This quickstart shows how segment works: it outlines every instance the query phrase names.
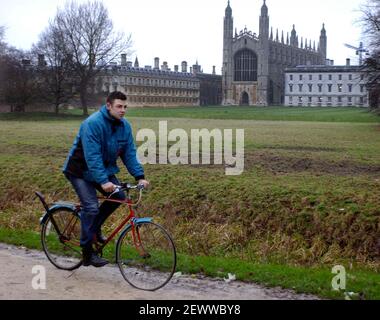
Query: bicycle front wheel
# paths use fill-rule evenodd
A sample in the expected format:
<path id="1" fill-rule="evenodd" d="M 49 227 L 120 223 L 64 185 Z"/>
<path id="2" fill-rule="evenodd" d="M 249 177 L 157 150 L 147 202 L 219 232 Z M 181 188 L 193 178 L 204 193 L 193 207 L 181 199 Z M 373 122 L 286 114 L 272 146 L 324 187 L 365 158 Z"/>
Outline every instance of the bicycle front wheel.
<path id="1" fill-rule="evenodd" d="M 61 208 L 51 214 L 42 226 L 41 235 L 41 240 L 43 249 L 49 260 L 58 269 L 71 271 L 79 268 L 82 264 L 82 254 L 80 245 L 81 223 L 77 214 L 72 210 L 65 208 Z"/>
<path id="2" fill-rule="evenodd" d="M 175 271 L 176 265 L 176 251 L 174 243 L 170 236 L 164 228 L 152 222 L 145 222 L 138 224 L 123 232 L 118 241 L 116 252 L 116 261 L 125 280 L 133 287 L 141 290 L 150 291 L 155 291 L 166 285 L 171 279 Z"/>

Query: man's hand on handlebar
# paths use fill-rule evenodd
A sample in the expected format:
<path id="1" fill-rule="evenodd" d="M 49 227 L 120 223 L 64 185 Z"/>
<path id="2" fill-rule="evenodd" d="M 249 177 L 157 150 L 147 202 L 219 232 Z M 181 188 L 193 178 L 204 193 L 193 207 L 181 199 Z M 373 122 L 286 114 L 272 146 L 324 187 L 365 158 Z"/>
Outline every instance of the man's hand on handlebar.
<path id="1" fill-rule="evenodd" d="M 149 187 L 150 183 L 146 180 L 142 180 L 144 179 L 138 181 L 138 185 L 141 185 L 145 188 L 143 189 L 147 189 Z"/>
<path id="2" fill-rule="evenodd" d="M 111 182 L 101 185 L 101 186 L 104 191 L 108 193 L 115 193 L 119 192 L 116 190 L 121 189 L 124 187 L 118 186 L 116 185 Z M 142 179 L 138 181 L 138 186 L 142 186 L 143 188 L 141 189 L 146 189 L 148 188 L 150 184 L 147 180 Z M 138 189 L 140 189 L 139 187 Z"/>
<path id="3" fill-rule="evenodd" d="M 111 193 L 115 191 L 117 187 L 116 185 L 111 182 L 107 183 L 101 186 L 104 191 L 108 193 Z"/>

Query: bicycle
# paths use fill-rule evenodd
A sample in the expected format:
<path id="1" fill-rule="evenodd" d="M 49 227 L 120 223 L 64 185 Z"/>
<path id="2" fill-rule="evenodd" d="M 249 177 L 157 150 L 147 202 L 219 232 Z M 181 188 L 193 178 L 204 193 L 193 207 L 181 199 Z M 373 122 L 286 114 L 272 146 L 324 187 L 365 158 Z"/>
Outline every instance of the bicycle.
<path id="1" fill-rule="evenodd" d="M 133 185 L 124 182 L 108 197 L 98 197 L 99 200 L 114 202 L 127 205 L 129 209 L 127 216 L 117 228 L 113 231 L 104 244 L 95 243 L 95 251 L 102 256 L 104 248 L 121 232 L 116 243 L 116 262 L 124 279 L 134 288 L 147 291 L 155 291 L 165 286 L 171 279 L 175 272 L 177 260 L 175 245 L 169 233 L 161 226 L 153 222 L 153 218 L 137 218 L 134 209 L 141 203 L 143 186 Z M 46 211 L 41 218 L 41 240 L 43 249 L 50 262 L 57 268 L 61 270 L 74 271 L 82 266 L 82 250 L 80 246 L 81 225 L 80 220 L 81 205 L 68 202 L 61 202 L 53 203 L 50 208 L 41 192 L 36 192 Z M 126 200 L 120 200 L 112 199 L 112 195 L 125 190 L 127 194 Z M 130 193 L 133 189 L 139 191 L 139 197 L 137 202 L 133 203 Z"/>

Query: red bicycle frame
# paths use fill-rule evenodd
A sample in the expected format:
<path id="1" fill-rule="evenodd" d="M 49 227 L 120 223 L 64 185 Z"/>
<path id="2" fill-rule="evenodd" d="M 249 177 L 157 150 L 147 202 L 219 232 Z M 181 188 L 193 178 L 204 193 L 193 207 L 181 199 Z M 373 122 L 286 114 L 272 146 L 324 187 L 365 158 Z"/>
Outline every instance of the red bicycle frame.
<path id="1" fill-rule="evenodd" d="M 135 223 L 135 212 L 133 209 L 140 201 L 140 200 L 136 203 L 133 204 L 128 194 L 127 199 L 123 200 L 112 199 L 104 197 L 98 197 L 98 199 L 123 205 L 127 205 L 129 209 L 129 213 L 128 217 L 124 219 L 121 223 L 111 234 L 107 239 L 105 243 L 101 245 L 97 245 L 98 251 L 102 251 L 116 236 L 126 225 L 130 222 L 132 230 L 132 235 L 133 241 L 135 246 L 138 251 L 143 257 L 146 253 L 141 241 L 140 233 L 136 232 Z M 140 191 L 140 198 L 141 200 L 141 189 Z"/>

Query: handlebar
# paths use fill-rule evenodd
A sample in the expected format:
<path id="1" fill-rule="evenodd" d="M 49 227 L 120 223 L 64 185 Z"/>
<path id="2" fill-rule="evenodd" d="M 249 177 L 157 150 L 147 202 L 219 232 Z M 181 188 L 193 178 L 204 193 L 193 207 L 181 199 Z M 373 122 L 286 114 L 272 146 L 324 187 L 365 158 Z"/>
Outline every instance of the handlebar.
<path id="1" fill-rule="evenodd" d="M 139 192 L 139 197 L 137 202 L 133 204 L 130 205 L 135 206 L 137 206 L 141 201 L 142 197 L 142 193 L 145 188 L 144 185 L 134 185 L 127 183 L 122 183 L 122 185 L 120 186 L 116 186 L 116 188 L 114 192 L 110 194 L 107 198 L 108 199 L 112 198 L 112 196 L 122 191 L 123 191 L 138 190 Z"/>

